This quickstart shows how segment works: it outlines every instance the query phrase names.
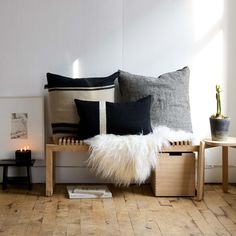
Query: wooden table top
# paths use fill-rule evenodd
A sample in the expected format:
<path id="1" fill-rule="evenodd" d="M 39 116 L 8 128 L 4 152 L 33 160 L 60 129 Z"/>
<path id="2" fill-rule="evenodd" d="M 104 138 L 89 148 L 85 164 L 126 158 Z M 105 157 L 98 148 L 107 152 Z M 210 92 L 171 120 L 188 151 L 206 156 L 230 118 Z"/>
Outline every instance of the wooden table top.
<path id="1" fill-rule="evenodd" d="M 17 162 L 13 159 L 9 160 L 0 160 L 0 166 L 33 166 L 33 165 L 35 161 L 36 160 L 31 160 L 31 161 L 26 163 L 26 162 L 19 163 L 15 163 Z"/>
<path id="2" fill-rule="evenodd" d="M 206 144 L 210 146 L 223 146 L 236 147 L 236 137 L 228 137 L 227 140 L 223 141 L 213 141 L 212 139 L 208 138 L 203 140 L 205 143 Z"/>

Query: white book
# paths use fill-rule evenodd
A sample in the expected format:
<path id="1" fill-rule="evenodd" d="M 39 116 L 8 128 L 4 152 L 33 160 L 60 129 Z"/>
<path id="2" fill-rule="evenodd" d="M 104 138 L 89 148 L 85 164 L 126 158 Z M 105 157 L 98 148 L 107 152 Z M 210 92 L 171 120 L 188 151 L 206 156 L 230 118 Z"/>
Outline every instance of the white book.
<path id="1" fill-rule="evenodd" d="M 106 185 L 78 185 L 74 186 L 67 186 L 68 194 L 70 199 L 75 198 L 110 198 L 112 197 L 112 193 L 111 193 Z"/>

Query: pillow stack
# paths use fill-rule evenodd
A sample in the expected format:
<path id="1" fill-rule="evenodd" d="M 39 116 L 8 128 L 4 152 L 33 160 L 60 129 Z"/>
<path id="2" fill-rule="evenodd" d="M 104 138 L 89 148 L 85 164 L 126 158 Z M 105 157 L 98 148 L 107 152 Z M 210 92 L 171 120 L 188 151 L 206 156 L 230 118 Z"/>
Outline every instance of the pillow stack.
<path id="1" fill-rule="evenodd" d="M 47 74 L 51 123 L 54 140 L 60 137 L 71 136 L 76 136 L 81 140 L 89 138 L 102 133 L 110 133 L 118 135 L 141 134 L 147 134 L 152 132 L 152 126 L 164 125 L 170 128 L 179 129 L 192 132 L 191 118 L 189 100 L 189 76 L 190 72 L 188 67 L 184 67 L 183 69 L 161 75 L 158 77 L 149 77 L 136 75 L 123 71 L 117 72 L 107 77 L 102 77 L 74 79 L 54 74 L 48 73 Z M 118 77 L 120 93 L 121 94 L 119 103 L 114 103 L 115 91 L 115 86 L 114 81 Z"/>

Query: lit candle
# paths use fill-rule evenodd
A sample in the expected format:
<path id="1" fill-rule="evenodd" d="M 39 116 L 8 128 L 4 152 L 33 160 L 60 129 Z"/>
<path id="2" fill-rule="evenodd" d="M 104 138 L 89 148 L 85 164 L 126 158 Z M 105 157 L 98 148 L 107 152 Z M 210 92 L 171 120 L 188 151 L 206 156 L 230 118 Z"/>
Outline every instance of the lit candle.
<path id="1" fill-rule="evenodd" d="M 24 163 L 29 163 L 31 160 L 31 150 L 29 150 L 29 146 L 24 146 L 26 147 L 20 148 L 20 149 L 15 151 L 15 155 L 16 163 L 22 164 L 22 163 L 26 164 Z"/>

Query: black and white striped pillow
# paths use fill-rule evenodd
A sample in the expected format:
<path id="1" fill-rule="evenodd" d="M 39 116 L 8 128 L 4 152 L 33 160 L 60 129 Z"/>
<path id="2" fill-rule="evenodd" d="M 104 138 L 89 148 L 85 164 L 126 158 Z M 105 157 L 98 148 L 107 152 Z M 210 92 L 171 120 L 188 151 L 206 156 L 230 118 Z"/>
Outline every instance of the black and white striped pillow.
<path id="1" fill-rule="evenodd" d="M 77 133 L 79 118 L 76 109 L 74 101 L 75 97 L 76 98 L 89 101 L 107 101 L 114 102 L 115 86 L 114 81 L 118 76 L 118 72 L 106 77 L 85 78 L 74 79 L 58 75 L 57 74 L 47 73 L 47 83 L 46 87 L 49 93 L 49 104 L 50 118 L 52 130 L 54 141 L 61 137 L 70 136 L 75 136 Z"/>
<path id="2" fill-rule="evenodd" d="M 150 120 L 150 114 L 151 96 L 148 96 L 135 102 L 117 103 L 106 102 L 102 101 L 98 102 L 92 101 L 86 101 L 75 99 L 75 101 L 79 117 L 80 117 L 80 122 L 78 126 L 78 132 L 77 137 L 80 141 L 94 136 L 98 134 L 114 134 L 118 135 L 147 134 L 152 132 Z"/>

